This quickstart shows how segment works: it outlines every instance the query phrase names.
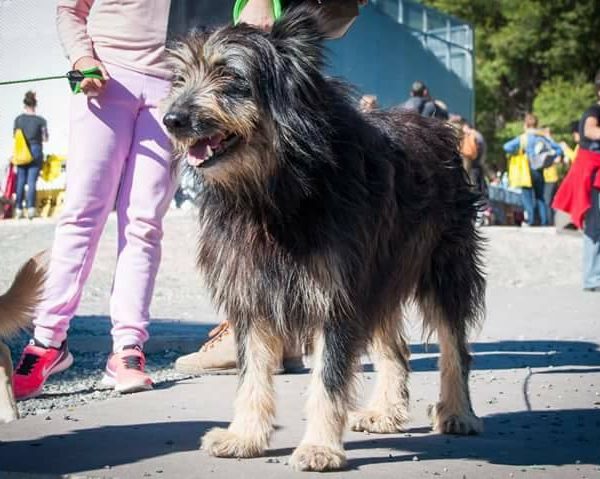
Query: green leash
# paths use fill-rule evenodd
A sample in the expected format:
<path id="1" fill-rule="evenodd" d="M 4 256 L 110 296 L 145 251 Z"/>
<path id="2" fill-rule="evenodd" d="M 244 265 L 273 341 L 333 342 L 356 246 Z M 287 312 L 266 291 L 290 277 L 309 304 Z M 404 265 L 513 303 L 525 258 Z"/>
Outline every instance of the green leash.
<path id="1" fill-rule="evenodd" d="M 239 24 L 239 18 L 248 1 L 249 0 L 236 0 L 233 11 L 233 18 L 234 24 Z M 282 9 L 281 0 L 273 0 L 273 15 L 276 20 L 280 18 L 282 14 Z"/>
<path id="2" fill-rule="evenodd" d="M 81 93 L 81 83 L 85 78 L 100 79 L 104 79 L 99 68 L 93 67 L 94 68 L 83 70 L 72 70 L 63 75 L 31 78 L 29 79 L 15 80 L 0 82 L 0 86 L 35 82 L 62 79 L 67 79 L 72 92 L 75 94 Z"/>

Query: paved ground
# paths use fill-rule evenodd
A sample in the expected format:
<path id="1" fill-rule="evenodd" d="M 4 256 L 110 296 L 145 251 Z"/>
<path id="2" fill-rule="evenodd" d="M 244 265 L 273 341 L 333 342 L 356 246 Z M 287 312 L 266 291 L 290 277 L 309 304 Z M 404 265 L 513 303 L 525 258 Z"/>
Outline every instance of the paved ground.
<path id="1" fill-rule="evenodd" d="M 437 397 L 436 347 L 420 345 L 417 317 L 413 322 L 411 398 L 412 418 L 407 433 L 389 436 L 348 433 L 346 437 L 350 469 L 327 477 L 556 478 L 600 478 L 600 295 L 579 291 L 580 239 L 570 236 L 558 236 L 551 230 L 486 228 L 488 239 L 488 320 L 473 340 L 475 359 L 471 382 L 475 409 L 484 419 L 486 430 L 480 437 L 446 437 L 431 433 L 425 414 L 426 406 Z M 193 267 L 194 245 L 194 221 L 186 214 L 173 214 L 168 217 L 163 266 L 158 280 L 153 310 L 156 319 L 148 363 L 162 382 L 156 391 L 120 398 L 96 390 L 93 379 L 98 377 L 108 346 L 107 296 L 114 257 L 115 223 L 111 218 L 74 329 L 73 347 L 80 368 L 54 380 L 47 396 L 19 405 L 27 417 L 15 423 L 0 426 L 0 472 L 2 478 L 77 476 L 117 478 L 227 478 L 235 476 L 268 478 L 294 474 L 285 463 L 301 436 L 304 422 L 302 406 L 309 375 L 279 376 L 276 381 L 278 396 L 278 425 L 268 457 L 242 461 L 213 459 L 197 448 L 199 436 L 210 427 L 226 424 L 231 418 L 236 381 L 234 377 L 178 378 L 169 368 L 179 350 L 191 350 L 218 319 L 207 301 Z M 40 220 L 31 223 L 0 223 L 0 248 L 2 255 L 1 291 L 21 261 L 51 242 L 52 224 Z M 370 390 L 375 375 L 368 363 L 362 378 L 366 393 Z"/>

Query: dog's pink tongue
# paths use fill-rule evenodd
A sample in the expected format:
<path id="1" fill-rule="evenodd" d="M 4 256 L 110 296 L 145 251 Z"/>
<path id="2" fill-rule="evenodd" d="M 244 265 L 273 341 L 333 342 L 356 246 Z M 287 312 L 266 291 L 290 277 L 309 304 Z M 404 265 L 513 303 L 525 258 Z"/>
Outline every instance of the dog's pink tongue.
<path id="1" fill-rule="evenodd" d="M 197 167 L 207 159 L 207 155 L 208 153 L 207 149 L 208 145 L 208 140 L 201 140 L 194 144 L 189 150 L 187 160 L 188 164 L 191 166 Z"/>
<path id="2" fill-rule="evenodd" d="M 200 165 L 208 159 L 208 147 L 210 146 L 213 150 L 217 148 L 221 143 L 224 138 L 224 136 L 220 134 L 217 134 L 208 138 L 200 140 L 190 147 L 188 154 L 187 161 L 190 166 L 196 167 Z"/>

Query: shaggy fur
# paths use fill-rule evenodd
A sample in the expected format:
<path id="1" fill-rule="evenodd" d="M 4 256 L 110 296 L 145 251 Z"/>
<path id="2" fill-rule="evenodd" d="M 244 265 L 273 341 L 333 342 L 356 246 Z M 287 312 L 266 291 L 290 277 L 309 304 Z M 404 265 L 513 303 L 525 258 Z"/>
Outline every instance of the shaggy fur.
<path id="1" fill-rule="evenodd" d="M 402 333 L 403 306 L 414 299 L 422 309 L 425 331 L 437 332 L 441 345 L 441 395 L 431 412 L 435 429 L 441 433 L 468 434 L 480 432 L 482 425 L 472 410 L 468 387 L 469 355 L 466 336 L 483 316 L 485 282 L 480 267 L 481 241 L 474 226 L 479 201 L 463 171 L 453 130 L 441 121 L 398 110 L 360 113 L 345 84 L 323 76 L 323 27 L 312 10 L 293 9 L 268 34 L 246 25 L 222 28 L 211 34 L 192 34 L 171 51 L 176 80 L 166 106 L 165 121 L 182 158 L 217 135 L 231 139 L 215 155 L 193 168 L 202 184 L 198 264 L 207 281 L 215 305 L 223 309 L 234 326 L 239 351 L 240 381 L 234 421 L 228 429 L 212 429 L 203 439 L 203 446 L 212 456 L 245 457 L 261 455 L 267 447 L 275 413 L 271 375 L 283 342 L 293 339 L 313 342 L 315 359 L 307 406 L 308 421 L 305 437 L 290 459 L 294 469 L 319 471 L 342 468 L 346 461 L 341 437 L 353 405 L 353 382 L 362 352 L 373 351 L 380 378 L 369 407 L 352 414 L 350 425 L 355 430 L 390 433 L 400 431 L 407 418 L 409 351 Z"/>
<path id="2" fill-rule="evenodd" d="M 18 418 L 18 411 L 14 399 L 12 388 L 12 362 L 9 348 L 1 341 L 14 335 L 20 330 L 30 327 L 35 308 L 41 298 L 45 275 L 45 269 L 42 265 L 42 259 L 39 255 L 29 260 L 20 270 L 8 291 L 0 297 L 0 423 L 7 422 Z"/>

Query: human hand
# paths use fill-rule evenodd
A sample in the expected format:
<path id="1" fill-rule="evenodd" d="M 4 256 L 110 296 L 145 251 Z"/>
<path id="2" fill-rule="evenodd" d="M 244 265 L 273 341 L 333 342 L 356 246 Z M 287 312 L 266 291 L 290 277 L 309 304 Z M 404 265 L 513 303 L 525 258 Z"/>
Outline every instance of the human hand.
<path id="1" fill-rule="evenodd" d="M 84 56 L 77 60 L 73 66 L 74 69 L 79 70 L 87 70 L 93 68 L 98 68 L 103 76 L 103 80 L 90 78 L 85 78 L 81 83 L 81 91 L 89 97 L 94 97 L 98 96 L 104 87 L 109 77 L 108 73 L 102 62 L 90 56 Z"/>
<path id="2" fill-rule="evenodd" d="M 270 31 L 274 21 L 272 0 L 249 0 L 239 16 L 239 22 L 255 26 L 266 31 Z"/>

